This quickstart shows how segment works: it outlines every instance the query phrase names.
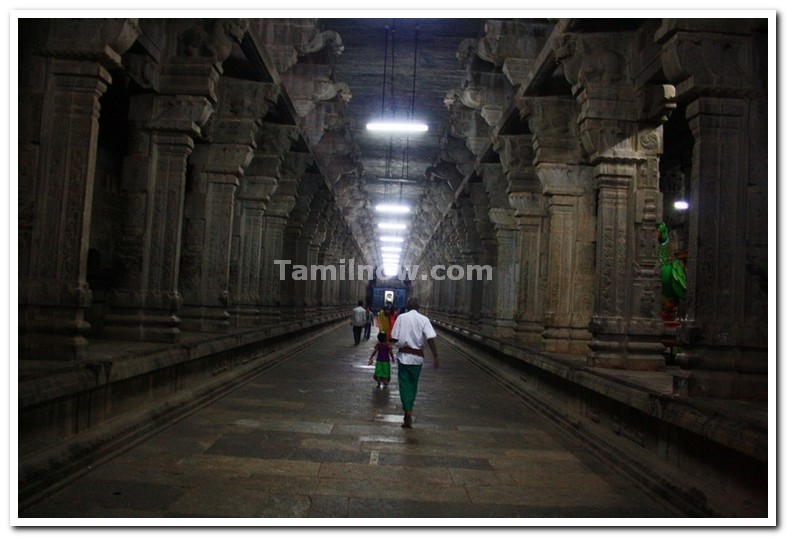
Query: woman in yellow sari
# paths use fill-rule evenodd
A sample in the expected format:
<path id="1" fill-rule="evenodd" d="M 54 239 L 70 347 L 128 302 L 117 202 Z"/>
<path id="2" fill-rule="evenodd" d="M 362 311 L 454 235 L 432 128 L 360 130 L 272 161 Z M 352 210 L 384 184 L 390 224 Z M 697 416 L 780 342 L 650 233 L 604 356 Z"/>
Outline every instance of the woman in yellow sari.
<path id="1" fill-rule="evenodd" d="M 380 311 L 378 314 L 378 327 L 380 332 L 384 332 L 389 340 L 390 334 L 393 327 L 394 318 L 393 315 L 393 308 L 390 303 L 386 303 L 384 307 Z"/>

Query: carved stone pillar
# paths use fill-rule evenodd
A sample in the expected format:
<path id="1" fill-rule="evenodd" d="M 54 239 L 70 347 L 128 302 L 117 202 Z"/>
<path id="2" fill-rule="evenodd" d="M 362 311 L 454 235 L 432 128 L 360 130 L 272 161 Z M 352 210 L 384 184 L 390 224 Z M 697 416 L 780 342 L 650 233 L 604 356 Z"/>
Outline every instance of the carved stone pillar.
<path id="1" fill-rule="evenodd" d="M 136 127 L 132 153 L 125 159 L 122 184 L 128 203 L 122 243 L 118 246 L 119 286 L 109 293 L 110 310 L 105 319 L 105 332 L 109 337 L 132 340 L 173 342 L 179 340 L 180 320 L 177 314 L 182 300 L 178 288 L 178 283 L 186 162 L 194 146 L 192 137 L 197 135 L 213 109 L 208 99 L 200 97 L 140 95 L 131 99 L 130 121 Z M 173 130 L 172 125 L 180 125 L 183 131 Z"/>
<path id="2" fill-rule="evenodd" d="M 541 186 L 533 165 L 534 154 L 533 145 L 533 135 L 502 135 L 497 137 L 494 146 L 500 157 L 507 185 L 508 203 L 514 210 L 518 239 L 519 250 L 517 254 L 519 266 L 519 275 L 517 303 L 515 318 L 515 336 L 519 342 L 530 345 L 540 345 L 544 322 L 543 317 L 541 284 L 542 240 L 544 213 L 542 206 Z"/>
<path id="3" fill-rule="evenodd" d="M 661 208 L 661 196 L 658 190 L 658 156 L 661 152 L 661 126 L 639 125 L 640 113 L 637 94 L 627 68 L 629 58 L 621 52 L 632 47 L 632 35 L 623 33 L 607 34 L 564 34 L 555 55 L 563 65 L 565 75 L 580 106 L 578 122 L 582 143 L 590 157 L 598 190 L 595 309 L 590 325 L 592 337 L 587 365 L 623 369 L 656 370 L 665 368 L 660 335 L 662 330 L 658 312 L 657 259 L 652 237 Z"/>
<path id="4" fill-rule="evenodd" d="M 236 293 L 233 302 L 248 294 L 249 272 L 239 273 L 239 257 L 246 264 L 252 264 L 257 272 L 261 216 L 252 208 L 244 212 L 242 206 L 236 209 L 235 197 L 241 176 L 253 157 L 253 140 L 259 126 L 259 118 L 267 113 L 267 107 L 278 96 L 278 86 L 260 83 L 223 80 L 219 88 L 219 103 L 205 134 L 210 142 L 198 144 L 190 161 L 193 167 L 190 188 L 186 191 L 185 201 L 180 290 L 183 297 L 183 307 L 180 313 L 183 329 L 191 331 L 221 332 L 229 328 L 230 287 Z M 254 180 L 250 177 L 244 190 L 248 193 Z M 230 265 L 231 251 L 235 259 Z"/>
<path id="5" fill-rule="evenodd" d="M 765 221 L 767 203 L 762 194 L 768 175 L 766 155 L 768 114 L 765 69 L 766 54 L 764 21 L 728 19 L 696 22 L 666 19 L 655 36 L 661 44 L 664 72 L 677 89 L 679 100 L 687 103 L 686 114 L 694 139 L 691 171 L 687 276 L 686 318 L 682 320 L 678 335 L 680 350 L 676 360 L 683 370 L 675 378 L 675 392 L 691 396 L 764 399 L 768 397 L 768 292 L 766 248 L 768 230 Z"/>
<path id="6" fill-rule="evenodd" d="M 581 354 L 587 353 L 590 339 L 588 327 L 593 309 L 593 295 L 595 260 L 594 245 L 596 234 L 593 209 L 594 197 L 592 169 L 580 164 L 582 157 L 576 122 L 578 107 L 573 100 L 560 97 L 528 97 L 519 103 L 521 114 L 527 117 L 529 125 L 534 134 L 533 140 L 535 169 L 546 204 L 544 292 L 543 302 L 544 322 L 541 343 L 545 351 Z"/>
<path id="7" fill-rule="evenodd" d="M 491 280 L 483 280 L 474 286 L 473 292 L 474 302 L 480 310 L 480 329 L 492 331 L 494 321 L 497 260 L 497 246 L 494 228 L 489 216 L 489 202 L 483 184 L 476 183 L 470 185 L 470 193 L 475 213 L 475 220 L 482 249 L 480 258 L 481 264 L 492 267 L 493 275 Z"/>
<path id="8" fill-rule="evenodd" d="M 495 335 L 502 337 L 514 337 L 515 316 L 518 308 L 517 299 L 519 292 L 518 288 L 520 280 L 519 237 L 513 211 L 510 207 L 506 193 L 507 187 L 501 164 L 482 164 L 483 183 L 489 198 L 489 219 L 494 227 L 497 248 L 494 274 L 495 304 Z"/>
<path id="9" fill-rule="evenodd" d="M 24 359 L 53 360 L 76 360 L 84 358 L 90 326 L 84 317 L 91 302 L 91 292 L 86 280 L 87 262 L 98 134 L 99 99 L 112 80 L 104 66 L 119 67 L 121 54 L 132 45 L 139 32 L 135 20 L 81 20 L 57 19 L 51 21 L 43 55 L 47 56 L 46 77 L 40 114 L 39 158 L 32 207 L 26 208 L 30 241 L 22 240 L 20 254 L 25 260 L 19 275 L 20 357 Z"/>
<path id="10" fill-rule="evenodd" d="M 159 70 L 157 94 L 142 94 L 132 97 L 130 111 L 134 140 L 131 153 L 125 160 L 122 181 L 127 203 L 123 237 L 116 260 L 121 270 L 118 286 L 108 296 L 109 310 L 105 320 L 105 333 L 110 337 L 129 340 L 175 342 L 179 340 L 181 319 L 178 315 L 182 302 L 179 284 L 182 221 L 184 207 L 186 164 L 194 146 L 193 138 L 200 137 L 217 101 L 216 86 L 222 70 L 221 64 L 229 56 L 234 43 L 243 38 L 245 21 L 175 19 L 166 21 L 171 36 Z"/>
<path id="11" fill-rule="evenodd" d="M 233 254 L 230 261 L 230 269 L 234 319 L 233 323 L 239 326 L 253 326 L 260 323 L 260 306 L 264 275 L 269 274 L 265 268 L 266 206 L 281 183 L 281 165 L 290 146 L 297 134 L 296 128 L 267 123 L 263 123 L 258 131 L 254 156 L 241 181 L 240 189 L 236 199 L 236 219 L 233 244 Z M 273 264 L 273 258 L 266 260 Z"/>
<path id="12" fill-rule="evenodd" d="M 588 329 L 594 302 L 595 254 L 594 243 L 595 233 L 592 201 L 592 169 L 585 167 L 550 164 L 539 164 L 537 170 L 542 182 L 547 203 L 548 227 L 546 296 L 545 301 L 545 322 L 542 343 L 545 351 L 580 354 L 587 353 L 591 335 Z"/>
<path id="13" fill-rule="evenodd" d="M 309 277 L 309 248 L 311 237 L 304 232 L 312 209 L 312 202 L 318 187 L 318 181 L 322 178 L 315 174 L 306 173 L 300 181 L 295 206 L 291 212 L 285 232 L 284 259 L 293 262 L 288 268 L 289 277 L 282 282 L 281 290 L 283 317 L 287 320 L 302 319 L 305 313 L 307 281 Z M 293 270 L 295 265 L 299 265 L 304 268 L 300 271 Z"/>

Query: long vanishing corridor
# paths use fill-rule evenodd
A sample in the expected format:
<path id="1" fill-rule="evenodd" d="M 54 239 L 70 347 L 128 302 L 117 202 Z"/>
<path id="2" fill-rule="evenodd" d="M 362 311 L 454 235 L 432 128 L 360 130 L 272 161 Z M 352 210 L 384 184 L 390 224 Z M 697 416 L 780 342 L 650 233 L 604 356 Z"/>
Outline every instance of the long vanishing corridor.
<path id="1" fill-rule="evenodd" d="M 680 514 L 642 491 L 589 454 L 577 441 L 515 398 L 448 347 L 442 346 L 440 369 L 425 366 L 414 411 L 414 429 L 401 429 L 401 406 L 395 379 L 386 389 L 377 390 L 367 361 L 374 338 L 355 347 L 349 328 L 341 326 L 281 364 L 257 376 L 228 395 L 95 468 L 72 483 L 20 513 L 24 517 L 359 517 L 672 517 Z"/>
<path id="2" fill-rule="evenodd" d="M 265 17 L 262 10 L 247 18 L 145 17 L 74 18 L 12 15 L 15 139 L 18 256 L 11 371 L 12 513 L 18 525 L 174 518 L 542 518 L 700 519 L 775 524 L 776 386 L 774 209 L 776 12 L 763 10 L 696 17 L 546 18 L 523 10 L 485 16 L 447 12 L 444 18 L 339 18 Z M 414 315 L 395 325 L 414 298 L 436 331 L 443 366 L 434 371 L 427 355 L 412 430 L 403 429 L 398 382 L 378 391 L 367 363 L 371 342 L 354 348 L 350 324 L 415 327 Z M 417 363 L 423 342 L 418 335 L 407 354 Z"/>

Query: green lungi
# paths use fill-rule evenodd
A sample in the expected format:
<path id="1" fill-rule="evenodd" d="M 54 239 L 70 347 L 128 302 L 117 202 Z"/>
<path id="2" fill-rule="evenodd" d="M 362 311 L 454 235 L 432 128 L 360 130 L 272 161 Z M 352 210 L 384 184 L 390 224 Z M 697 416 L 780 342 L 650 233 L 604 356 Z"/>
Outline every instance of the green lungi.
<path id="1" fill-rule="evenodd" d="M 422 369 L 422 365 L 409 365 L 399 362 L 397 365 L 397 372 L 400 396 L 404 412 L 411 412 L 413 407 L 417 392 L 419 377 Z"/>

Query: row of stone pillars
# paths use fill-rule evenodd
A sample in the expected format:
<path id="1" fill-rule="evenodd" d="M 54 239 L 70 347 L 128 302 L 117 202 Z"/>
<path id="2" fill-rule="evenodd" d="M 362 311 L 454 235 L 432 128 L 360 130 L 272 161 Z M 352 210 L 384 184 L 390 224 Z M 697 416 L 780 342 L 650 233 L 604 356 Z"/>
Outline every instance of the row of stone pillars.
<path id="1" fill-rule="evenodd" d="M 333 254 L 336 248 L 362 259 L 339 212 L 331 209 L 331 194 L 322 175 L 306 173 L 310 155 L 291 150 L 297 128 L 265 121 L 281 90 L 273 83 L 233 79 L 222 75 L 222 62 L 244 32 L 231 24 L 214 24 L 210 34 L 187 22 L 173 20 L 170 38 L 155 66 L 156 92 L 131 92 L 128 119 L 132 135 L 123 164 L 121 184 L 124 220 L 104 224 L 120 226 L 112 288 L 108 294 L 102 336 L 119 340 L 177 342 L 182 331 L 224 332 L 233 325 L 248 326 L 314 317 L 318 312 L 334 312 L 364 296 L 365 282 L 328 282 L 317 296 L 314 282 L 282 289 L 276 258 L 307 264 Z M 100 99 L 114 79 L 110 72 L 124 70 L 122 56 L 142 34 L 135 20 L 52 20 L 47 31 L 30 24 L 27 42 L 19 43 L 26 61 L 20 86 L 34 97 L 20 102 L 20 116 L 38 125 L 20 143 L 20 154 L 35 158 L 20 168 L 20 357 L 41 360 L 71 360 L 85 358 L 91 326 L 85 319 L 93 298 L 86 277 L 99 132 Z M 205 46 L 192 50 L 196 33 Z"/>
<path id="2" fill-rule="evenodd" d="M 639 36 L 632 33 L 564 33 L 548 43 L 571 88 L 572 96 L 539 96 L 537 91 L 518 92 L 515 112 L 527 123 L 530 133 L 507 134 L 504 129 L 490 136 L 499 164 L 486 153 L 442 220 L 421 261 L 423 265 L 463 263 L 468 259 L 494 266 L 492 282 L 414 281 L 414 292 L 430 297 L 433 315 L 543 351 L 586 355 L 589 366 L 641 370 L 664 370 L 663 325 L 658 313 L 661 300 L 656 234 L 663 212 L 659 181 L 659 158 L 663 150 L 663 125 L 677 106 L 683 106 L 694 139 L 690 181 L 689 296 L 678 335 L 680 372 L 676 374 L 675 389 L 678 393 L 727 397 L 767 398 L 767 269 L 766 178 L 767 114 L 765 82 L 758 70 L 765 57 L 763 25 L 753 21 L 703 23 L 665 19 L 658 25 L 647 25 Z M 652 53 L 659 56 L 670 85 L 635 78 L 640 60 Z M 455 296 L 474 296 L 470 302 L 454 302 Z M 645 39 L 650 38 L 649 50 L 636 49 Z M 479 144 L 468 134 L 468 148 Z"/>

